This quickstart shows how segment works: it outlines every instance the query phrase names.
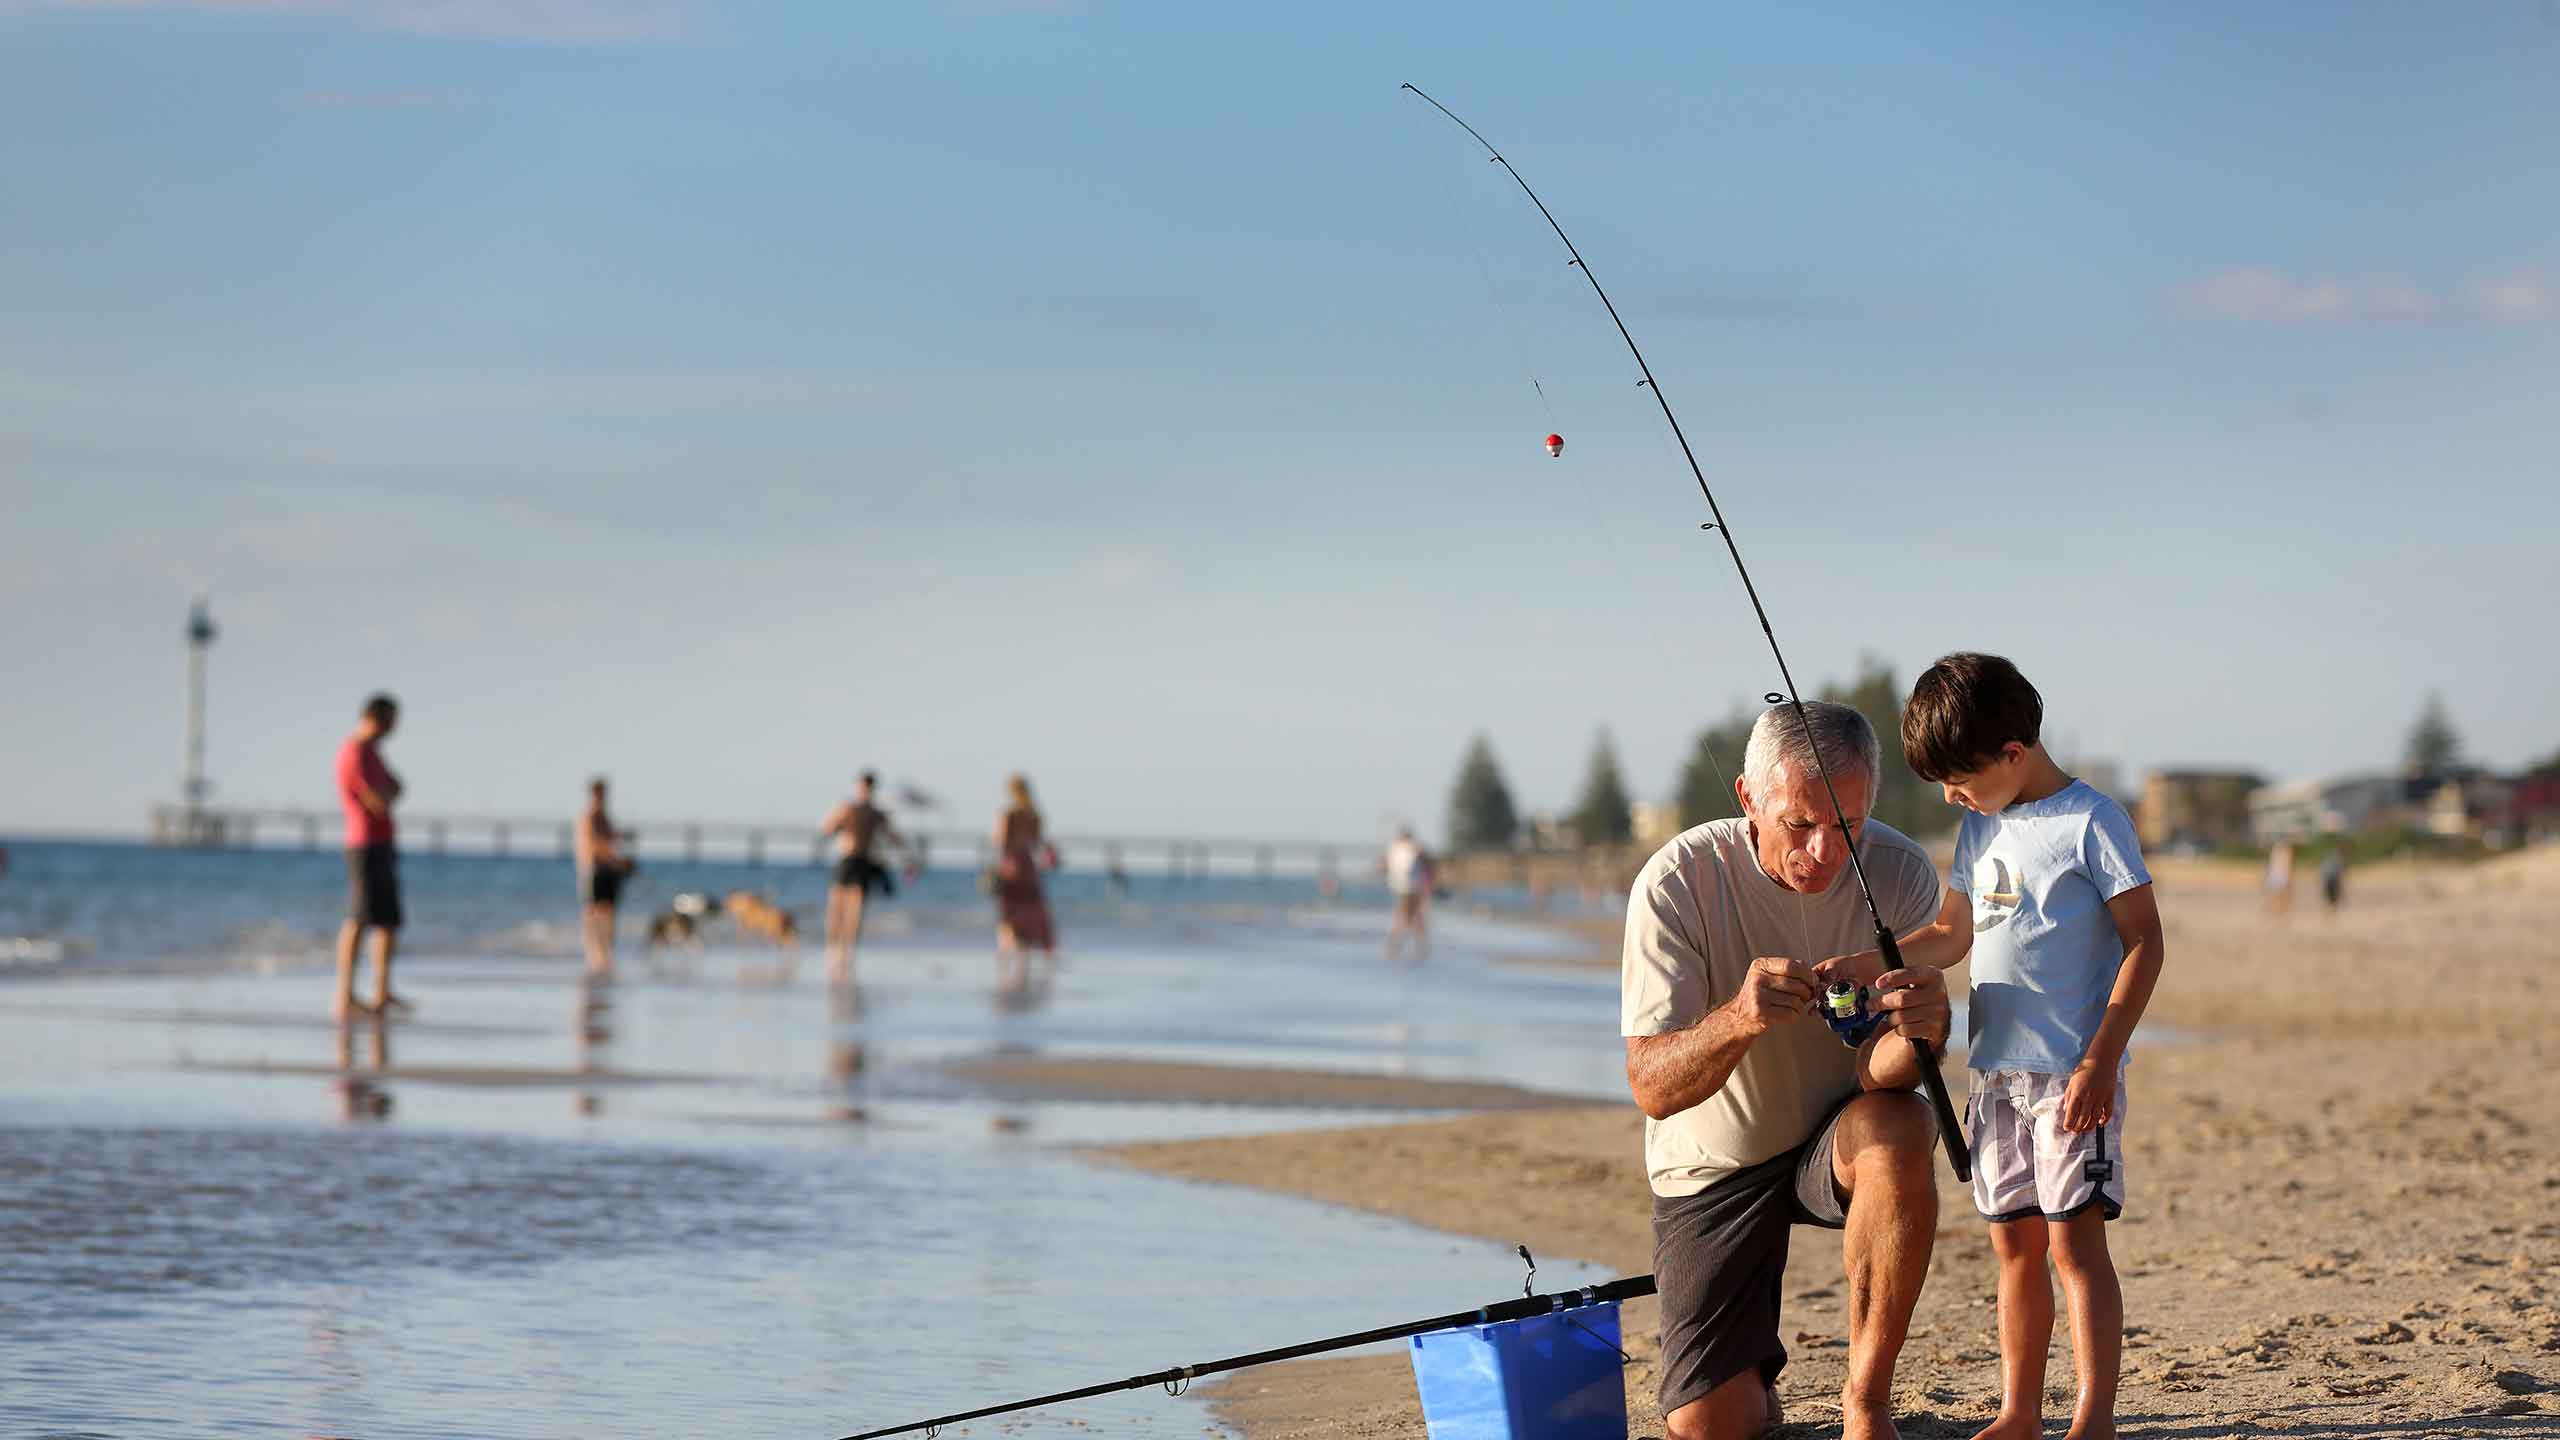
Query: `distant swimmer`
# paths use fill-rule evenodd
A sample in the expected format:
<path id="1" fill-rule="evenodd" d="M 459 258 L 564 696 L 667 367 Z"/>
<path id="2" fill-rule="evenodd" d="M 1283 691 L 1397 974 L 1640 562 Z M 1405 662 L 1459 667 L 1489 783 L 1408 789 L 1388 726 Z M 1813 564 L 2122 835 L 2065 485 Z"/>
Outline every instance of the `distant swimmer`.
<path id="1" fill-rule="evenodd" d="M 636 867 L 611 822 L 607 807 L 607 780 L 600 775 L 589 782 L 587 804 L 573 833 L 576 869 L 582 906 L 582 932 L 589 973 L 608 978 L 612 975 L 619 898 L 624 882 Z"/>
<path id="2" fill-rule="evenodd" d="M 379 745 L 396 727 L 399 705 L 389 694 L 375 694 L 365 702 L 358 726 L 343 743 L 336 758 L 335 782 L 346 816 L 346 854 L 350 883 L 349 913 L 339 933 L 333 1019 L 343 1022 L 360 1013 L 387 1013 L 407 1006 L 389 987 L 396 936 L 404 921 L 397 872 L 393 810 L 405 788 L 381 758 Z M 373 931 L 374 1000 L 366 1004 L 353 996 L 356 955 L 364 931 Z"/>
<path id="3" fill-rule="evenodd" d="M 1413 939 L 1417 959 L 1429 956 L 1428 908 L 1436 883 L 1436 868 L 1430 854 L 1417 842 L 1409 826 L 1399 826 L 1395 838 L 1385 852 L 1382 864 L 1393 908 L 1384 954 L 1389 961 L 1396 960 L 1409 933 Z"/>
<path id="4" fill-rule="evenodd" d="M 1029 950 L 1040 949 L 1054 971 L 1056 956 L 1055 926 L 1039 873 L 1057 865 L 1057 852 L 1046 840 L 1042 818 L 1032 799 L 1026 778 L 1018 773 L 1007 780 L 1007 803 L 996 819 L 992 837 L 996 855 L 993 889 L 998 908 L 998 989 L 1008 993 L 1024 991 L 1029 985 Z"/>
<path id="5" fill-rule="evenodd" d="M 821 834 L 833 837 L 836 851 L 826 913 L 827 980 L 832 988 L 852 985 L 855 949 L 858 945 L 868 894 L 876 888 L 887 898 L 896 894 L 896 875 L 875 857 L 875 848 L 886 843 L 912 856 L 912 849 L 875 802 L 877 774 L 866 770 L 859 776 L 853 797 L 833 807 L 822 824 Z"/>

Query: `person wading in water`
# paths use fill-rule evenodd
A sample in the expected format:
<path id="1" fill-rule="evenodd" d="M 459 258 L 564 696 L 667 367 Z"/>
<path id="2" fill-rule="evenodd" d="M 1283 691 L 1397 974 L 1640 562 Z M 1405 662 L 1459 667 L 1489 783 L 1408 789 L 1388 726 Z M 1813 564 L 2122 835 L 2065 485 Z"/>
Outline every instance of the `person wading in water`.
<path id="1" fill-rule="evenodd" d="M 831 988 L 846 989 L 853 984 L 853 964 L 868 894 L 876 887 L 886 896 L 895 895 L 895 875 L 873 857 L 874 846 L 884 842 L 910 854 L 912 849 L 875 802 L 876 774 L 866 770 L 859 775 L 853 797 L 833 807 L 822 824 L 822 834 L 833 837 L 836 851 L 827 904 L 825 933 L 827 982 Z"/>

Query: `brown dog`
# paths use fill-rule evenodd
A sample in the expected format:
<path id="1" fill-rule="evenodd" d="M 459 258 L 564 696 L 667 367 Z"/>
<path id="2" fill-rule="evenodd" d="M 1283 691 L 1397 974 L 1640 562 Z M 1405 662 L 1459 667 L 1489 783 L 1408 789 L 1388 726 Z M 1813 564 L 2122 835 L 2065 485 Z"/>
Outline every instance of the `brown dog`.
<path id="1" fill-rule="evenodd" d="M 741 979 L 789 981 L 796 963 L 796 950 L 799 939 L 797 921 L 793 913 L 750 891 L 736 889 L 725 897 L 723 908 L 741 935 L 752 935 L 770 940 L 775 944 L 780 960 L 776 973 L 750 975 L 742 971 Z"/>

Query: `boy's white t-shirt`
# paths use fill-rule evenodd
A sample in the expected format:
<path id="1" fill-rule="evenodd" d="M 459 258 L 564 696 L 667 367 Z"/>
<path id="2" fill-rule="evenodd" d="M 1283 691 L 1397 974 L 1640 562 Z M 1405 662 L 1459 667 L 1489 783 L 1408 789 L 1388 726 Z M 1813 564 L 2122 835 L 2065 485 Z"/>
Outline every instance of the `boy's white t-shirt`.
<path id="1" fill-rule="evenodd" d="M 2077 1066 L 2103 1017 L 2124 953 L 2106 902 L 2151 881 L 2131 819 L 2116 802 L 2077 779 L 2053 796 L 1962 820 L 1948 879 L 1949 889 L 1971 897 L 1974 932 L 1970 960 L 1968 1063 L 1971 1069 L 2067 1074 Z"/>

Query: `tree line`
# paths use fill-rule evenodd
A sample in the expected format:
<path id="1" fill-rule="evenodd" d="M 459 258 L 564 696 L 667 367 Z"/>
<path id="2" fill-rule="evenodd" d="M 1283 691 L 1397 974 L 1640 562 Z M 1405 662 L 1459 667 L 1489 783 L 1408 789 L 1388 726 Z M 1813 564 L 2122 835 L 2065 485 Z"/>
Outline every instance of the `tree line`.
<path id="1" fill-rule="evenodd" d="M 1905 833 L 1922 833 L 1953 824 L 1937 787 L 1913 774 L 1901 758 L 1898 739 L 1905 688 L 1886 661 L 1867 656 L 1851 683 L 1825 685 L 1814 698 L 1853 706 L 1870 721 L 1882 746 L 1882 769 L 1872 815 Z M 1446 835 L 1451 849 L 1458 852 L 1511 849 L 1521 837 L 1523 821 L 1488 737 L 1480 733 L 1469 743 L 1449 798 Z M 1733 786 L 1757 709 L 1737 705 L 1724 719 L 1703 727 L 1677 778 L 1671 797 L 1682 828 L 1738 813 Z M 1584 845 L 1621 845 L 1633 839 L 1631 801 L 1611 738 L 1605 727 L 1598 733 L 1577 803 L 1563 816 Z"/>

